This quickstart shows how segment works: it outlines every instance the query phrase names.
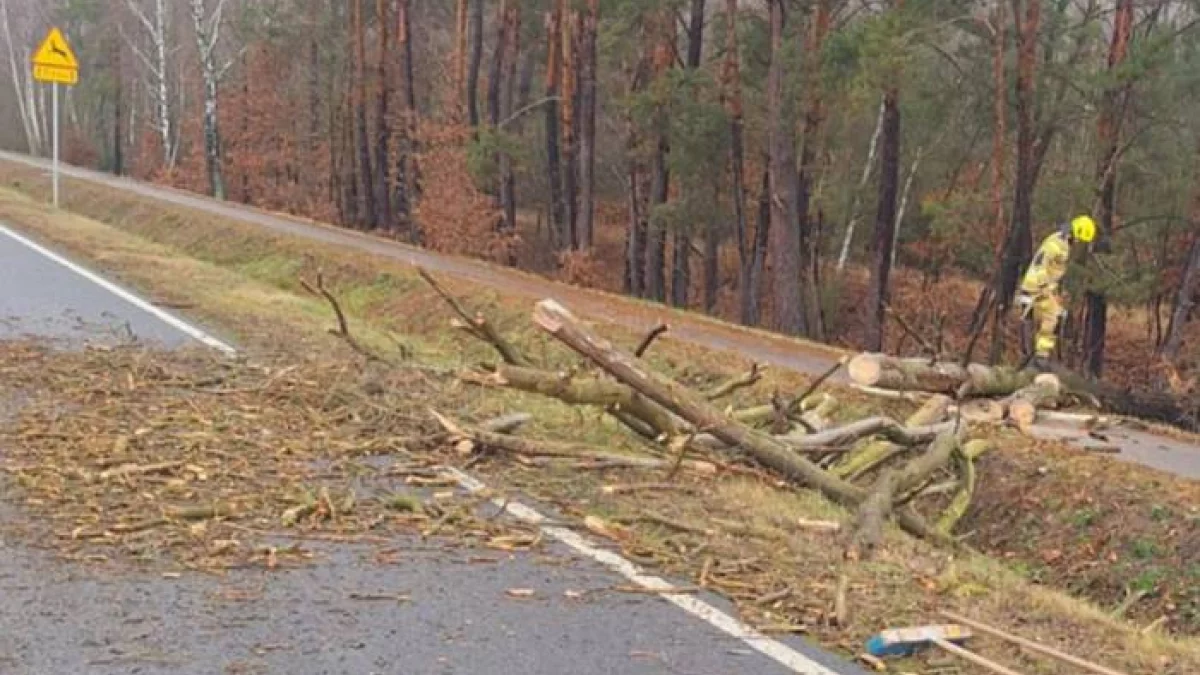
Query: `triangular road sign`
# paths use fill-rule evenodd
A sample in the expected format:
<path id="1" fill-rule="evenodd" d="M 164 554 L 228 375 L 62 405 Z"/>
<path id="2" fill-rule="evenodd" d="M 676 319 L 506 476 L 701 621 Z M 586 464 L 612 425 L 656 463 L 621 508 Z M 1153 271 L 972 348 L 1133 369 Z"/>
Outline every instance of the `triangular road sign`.
<path id="1" fill-rule="evenodd" d="M 43 66 L 56 69 L 77 70 L 79 66 L 75 55 L 71 49 L 61 31 L 55 27 L 50 32 L 34 54 L 32 61 L 35 66 Z"/>

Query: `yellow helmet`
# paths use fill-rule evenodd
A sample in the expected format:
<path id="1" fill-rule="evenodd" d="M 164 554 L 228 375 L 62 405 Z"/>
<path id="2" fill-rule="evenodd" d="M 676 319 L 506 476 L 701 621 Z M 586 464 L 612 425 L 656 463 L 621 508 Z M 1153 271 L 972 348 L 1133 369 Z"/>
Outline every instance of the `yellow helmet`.
<path id="1" fill-rule="evenodd" d="M 1084 243 L 1090 243 L 1095 239 L 1096 231 L 1096 224 L 1088 215 L 1080 215 L 1072 220 L 1071 225 L 1071 230 L 1073 238 Z"/>

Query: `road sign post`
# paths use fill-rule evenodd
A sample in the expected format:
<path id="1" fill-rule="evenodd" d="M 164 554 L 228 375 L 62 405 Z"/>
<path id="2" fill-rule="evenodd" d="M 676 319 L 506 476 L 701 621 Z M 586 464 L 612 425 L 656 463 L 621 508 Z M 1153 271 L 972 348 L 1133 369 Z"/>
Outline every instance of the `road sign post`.
<path id="1" fill-rule="evenodd" d="M 60 137 L 59 120 L 59 84 L 74 86 L 78 81 L 78 61 L 62 32 L 57 27 L 52 28 L 34 54 L 32 60 L 33 76 L 36 81 L 52 84 L 52 185 L 53 205 L 57 208 L 59 204 L 59 141 Z"/>

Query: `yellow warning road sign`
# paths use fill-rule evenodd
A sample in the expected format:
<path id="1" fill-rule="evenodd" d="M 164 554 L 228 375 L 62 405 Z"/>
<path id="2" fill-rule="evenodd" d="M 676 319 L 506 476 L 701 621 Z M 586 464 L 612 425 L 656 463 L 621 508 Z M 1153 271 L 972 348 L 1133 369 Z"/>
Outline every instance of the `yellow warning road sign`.
<path id="1" fill-rule="evenodd" d="M 78 80 L 78 61 L 62 32 L 55 26 L 48 34 L 36 51 L 32 59 L 33 75 L 35 79 L 42 82 L 72 85 L 76 84 Z"/>

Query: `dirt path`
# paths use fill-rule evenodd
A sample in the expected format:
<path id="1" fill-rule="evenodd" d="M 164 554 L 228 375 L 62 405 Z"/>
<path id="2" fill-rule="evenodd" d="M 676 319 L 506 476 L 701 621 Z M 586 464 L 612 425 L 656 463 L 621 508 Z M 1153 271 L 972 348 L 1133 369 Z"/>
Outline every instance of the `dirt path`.
<path id="1" fill-rule="evenodd" d="M 674 338 L 711 349 L 732 352 L 770 366 L 810 374 L 822 372 L 845 352 L 835 348 L 729 324 L 696 314 L 556 282 L 538 276 L 469 259 L 435 253 L 350 230 L 224 202 L 175 189 L 152 185 L 75 167 L 60 165 L 64 175 L 153 199 L 260 226 L 274 232 L 363 251 L 476 283 L 508 294 L 526 296 L 533 299 L 554 298 L 578 313 L 644 331 L 661 320 L 669 324 Z M 1115 457 L 1193 479 L 1200 479 L 1200 445 L 1145 432 L 1124 429 L 1110 434 L 1109 442 L 1122 450 Z M 1059 427 L 1039 428 L 1041 435 L 1055 435 L 1077 443 L 1081 448 L 1093 445 L 1083 434 Z M 0 151 L 0 160 L 45 170 L 50 167 L 46 161 Z M 845 383 L 844 374 L 836 378 Z"/>

